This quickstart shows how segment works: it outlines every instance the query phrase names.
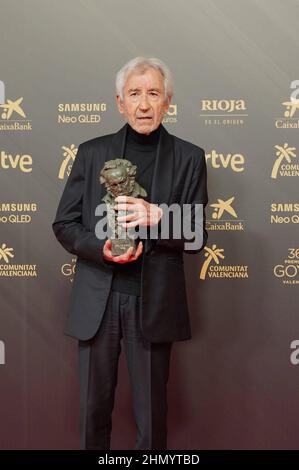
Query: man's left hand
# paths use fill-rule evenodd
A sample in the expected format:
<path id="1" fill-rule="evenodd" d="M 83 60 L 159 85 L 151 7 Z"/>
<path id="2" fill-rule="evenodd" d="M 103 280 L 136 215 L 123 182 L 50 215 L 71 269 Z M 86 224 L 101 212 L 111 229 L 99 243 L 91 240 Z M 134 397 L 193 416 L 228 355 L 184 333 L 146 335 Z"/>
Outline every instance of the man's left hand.
<path id="1" fill-rule="evenodd" d="M 148 202 L 141 198 L 137 198 L 129 196 L 117 196 L 115 199 L 116 204 L 114 206 L 114 210 L 121 210 L 132 211 L 132 213 L 123 216 L 119 216 L 118 220 L 123 227 L 127 228 L 139 226 L 149 226 L 156 225 L 160 220 L 162 216 L 163 212 L 161 208 L 154 204 Z"/>

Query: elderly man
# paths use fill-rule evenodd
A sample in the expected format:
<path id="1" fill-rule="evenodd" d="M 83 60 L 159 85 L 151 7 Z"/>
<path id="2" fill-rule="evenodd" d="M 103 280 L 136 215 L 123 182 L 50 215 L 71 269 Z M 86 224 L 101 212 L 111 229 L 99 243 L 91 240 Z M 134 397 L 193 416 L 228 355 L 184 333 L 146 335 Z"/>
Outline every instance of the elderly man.
<path id="1" fill-rule="evenodd" d="M 123 341 L 132 389 L 134 414 L 137 430 L 135 449 L 167 449 L 167 388 L 172 342 L 190 339 L 191 335 L 184 274 L 183 253 L 198 253 L 207 242 L 204 209 L 208 201 L 205 154 L 202 148 L 168 133 L 162 123 L 163 117 L 167 111 L 173 94 L 173 82 L 171 72 L 161 60 L 136 57 L 123 66 L 116 76 L 116 100 L 119 111 L 127 121 L 123 127 L 115 133 L 95 138 L 81 144 L 59 204 L 53 227 L 55 235 L 64 248 L 77 256 L 77 261 L 65 333 L 79 340 L 81 449 L 110 449 L 112 415 L 117 377 L 118 361 Z M 153 226 L 158 226 L 158 237 L 139 239 L 136 251 L 132 246 L 124 254 L 113 256 L 111 250 L 111 239 L 99 239 L 96 233 L 96 226 L 99 221 L 95 211 L 105 193 L 105 188 L 99 183 L 99 175 L 106 161 L 123 157 L 137 167 L 136 181 L 147 193 L 146 197 L 117 196 L 114 210 L 125 210 L 125 215 L 117 217 L 122 227 L 143 227 L 147 231 Z M 168 238 L 161 236 L 161 227 L 165 216 L 162 206 L 174 203 L 191 205 L 190 218 L 194 230 L 199 230 L 194 220 L 195 206 L 200 204 L 203 209 L 202 237 L 200 246 L 188 250 L 184 233 L 178 238 L 173 232 L 171 221 Z"/>

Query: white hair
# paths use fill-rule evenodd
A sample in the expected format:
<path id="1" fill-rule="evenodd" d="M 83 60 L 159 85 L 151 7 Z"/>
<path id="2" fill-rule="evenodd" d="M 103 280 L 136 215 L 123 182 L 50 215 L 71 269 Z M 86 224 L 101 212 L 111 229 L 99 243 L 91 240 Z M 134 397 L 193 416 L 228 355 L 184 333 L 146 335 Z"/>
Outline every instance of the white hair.
<path id="1" fill-rule="evenodd" d="M 120 96 L 120 97 L 123 102 L 124 95 L 123 95 L 125 83 L 128 76 L 131 72 L 135 70 L 139 70 L 142 72 L 146 71 L 149 68 L 153 68 L 159 71 L 163 77 L 164 85 L 164 96 L 165 100 L 173 95 L 173 77 L 171 72 L 165 64 L 161 60 L 154 58 L 136 57 L 128 62 L 117 72 L 115 84 L 116 88 L 116 94 Z"/>

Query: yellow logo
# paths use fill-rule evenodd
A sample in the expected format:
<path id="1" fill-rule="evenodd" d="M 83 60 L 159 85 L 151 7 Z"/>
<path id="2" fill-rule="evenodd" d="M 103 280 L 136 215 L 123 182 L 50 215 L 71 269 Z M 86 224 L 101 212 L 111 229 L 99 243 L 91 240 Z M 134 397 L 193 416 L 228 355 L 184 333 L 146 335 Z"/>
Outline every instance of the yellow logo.
<path id="1" fill-rule="evenodd" d="M 292 118 L 297 110 L 299 109 L 299 100 L 290 100 L 292 101 L 283 102 L 282 105 L 286 107 L 286 110 L 284 112 L 284 116 L 288 118 Z"/>
<path id="2" fill-rule="evenodd" d="M 32 125 L 31 120 L 26 119 L 26 114 L 24 111 L 22 103 L 23 101 L 23 96 L 15 100 L 7 99 L 5 101 L 4 84 L 0 80 L 0 131 L 32 131 Z"/>
<path id="3" fill-rule="evenodd" d="M 9 248 L 5 243 L 2 243 L 0 250 L 0 277 L 37 277 L 37 268 L 35 264 L 11 264 L 11 259 L 14 258 L 14 252 L 13 248 Z M 2 258 L 5 264 L 1 264 Z"/>
<path id="4" fill-rule="evenodd" d="M 299 224 L 299 203 L 287 202 L 289 203 L 271 203 L 271 212 L 270 223 L 273 224 Z"/>
<path id="5" fill-rule="evenodd" d="M 202 267 L 200 274 L 200 279 L 203 280 L 206 278 L 207 271 L 209 267 L 211 262 L 214 261 L 216 265 L 219 265 L 219 258 L 224 259 L 225 257 L 223 253 L 224 249 L 218 249 L 215 243 L 213 246 L 212 244 L 212 248 L 206 247 L 204 248 L 205 254 L 206 259 Z"/>
<path id="6" fill-rule="evenodd" d="M 57 107 L 58 111 L 57 122 L 60 124 L 99 124 L 102 120 L 102 113 L 106 112 L 107 108 L 106 103 L 59 103 Z"/>
<path id="7" fill-rule="evenodd" d="M 229 279 L 240 278 L 248 278 L 248 265 L 224 265 L 220 263 L 225 257 L 223 248 L 217 248 L 216 244 L 213 244 L 211 248 L 206 246 L 204 249 L 206 259 L 203 264 L 199 276 L 200 280 L 205 280 L 207 277 L 216 279 L 231 278 Z"/>
<path id="8" fill-rule="evenodd" d="M 232 207 L 231 205 L 235 198 L 236 197 L 231 197 L 226 201 L 221 200 L 223 199 L 219 199 L 218 198 L 217 203 L 211 204 L 211 207 L 215 208 L 214 212 L 212 214 L 212 218 L 215 219 L 220 219 L 225 211 L 229 214 L 236 218 L 237 218 L 237 215 L 235 211 Z"/>
<path id="9" fill-rule="evenodd" d="M 288 248 L 288 255 L 287 259 L 285 259 L 283 263 L 274 266 L 274 276 L 281 280 L 283 284 L 288 285 L 299 285 L 299 248 Z"/>
<path id="10" fill-rule="evenodd" d="M 31 213 L 37 212 L 37 204 L 32 202 L 27 203 L 5 202 L 0 202 L 0 223 L 30 223 L 32 219 Z"/>
<path id="11" fill-rule="evenodd" d="M 64 159 L 62 163 L 60 168 L 58 177 L 62 180 L 65 178 L 65 175 L 69 176 L 69 175 L 71 171 L 72 165 L 76 157 L 78 149 L 73 143 L 70 147 L 62 146 Z"/>
<path id="12" fill-rule="evenodd" d="M 9 258 L 13 258 L 14 256 L 13 252 L 13 248 L 8 248 L 6 244 L 4 243 L 3 243 L 0 249 L 0 260 L 2 259 L 7 263 L 9 263 Z"/>
<path id="13" fill-rule="evenodd" d="M 61 266 L 61 274 L 67 279 L 71 282 L 73 282 L 73 277 L 75 273 L 76 268 L 76 264 L 77 258 L 72 258 L 71 263 L 66 263 Z"/>
<path id="14" fill-rule="evenodd" d="M 290 88 L 295 90 L 290 94 L 288 101 L 281 102 L 284 109 L 283 116 L 279 117 L 275 119 L 275 124 L 276 128 L 286 129 L 299 129 L 299 119 L 298 115 L 299 105 L 299 99 L 297 98 L 299 90 L 296 85 L 299 85 L 299 81 L 294 81 L 290 83 Z"/>
<path id="15" fill-rule="evenodd" d="M 272 179 L 277 179 L 277 175 L 284 176 L 299 176 L 299 164 L 293 164 L 291 159 L 296 158 L 295 150 L 297 149 L 294 147 L 289 147 L 287 142 L 283 146 L 275 145 L 276 153 L 276 159 L 272 169 L 271 176 Z"/>
<path id="16" fill-rule="evenodd" d="M 26 115 L 20 105 L 23 100 L 23 96 L 15 101 L 8 99 L 7 98 L 7 102 L 3 104 L 0 104 L 0 106 L 4 111 L 1 115 L 2 120 L 7 120 L 11 118 L 11 117 L 14 112 L 22 117 L 26 118 Z"/>
<path id="17" fill-rule="evenodd" d="M 237 214 L 235 210 L 232 206 L 232 204 L 236 198 L 234 196 L 226 200 L 218 198 L 216 203 L 210 204 L 213 209 L 212 215 L 212 219 L 207 219 L 207 229 L 211 231 L 222 230 L 227 230 L 244 231 L 244 220 L 237 220 Z M 225 214 L 234 218 L 224 218 Z"/>

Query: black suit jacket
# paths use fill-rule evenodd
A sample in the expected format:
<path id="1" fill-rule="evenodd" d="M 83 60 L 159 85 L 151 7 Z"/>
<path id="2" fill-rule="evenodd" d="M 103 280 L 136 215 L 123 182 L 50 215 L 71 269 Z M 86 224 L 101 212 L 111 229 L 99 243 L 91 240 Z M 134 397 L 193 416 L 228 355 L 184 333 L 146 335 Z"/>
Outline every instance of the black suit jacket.
<path id="1" fill-rule="evenodd" d="M 99 182 L 99 174 L 106 160 L 124 157 L 125 142 L 128 125 L 127 122 L 118 132 L 93 139 L 80 144 L 73 166 L 62 195 L 52 227 L 58 240 L 67 251 L 77 256 L 76 269 L 71 294 L 69 311 L 64 333 L 84 341 L 94 336 L 101 323 L 111 286 L 114 268 L 113 263 L 106 262 L 103 257 L 103 246 L 106 240 L 99 240 L 95 234 L 95 227 L 100 218 L 95 215 L 95 209 L 106 192 L 104 185 Z M 141 326 L 144 337 L 152 342 L 163 342 L 184 340 L 191 338 L 191 332 L 186 292 L 183 255 L 185 239 L 144 239 L 144 258 L 142 268 L 141 304 Z M 146 199 L 154 204 L 168 203 L 201 203 L 205 207 L 208 201 L 207 186 L 207 173 L 204 149 L 170 134 L 162 124 L 150 195 Z M 203 245 L 190 253 L 197 253 L 203 248 L 207 240 L 204 210 L 203 229 Z"/>

